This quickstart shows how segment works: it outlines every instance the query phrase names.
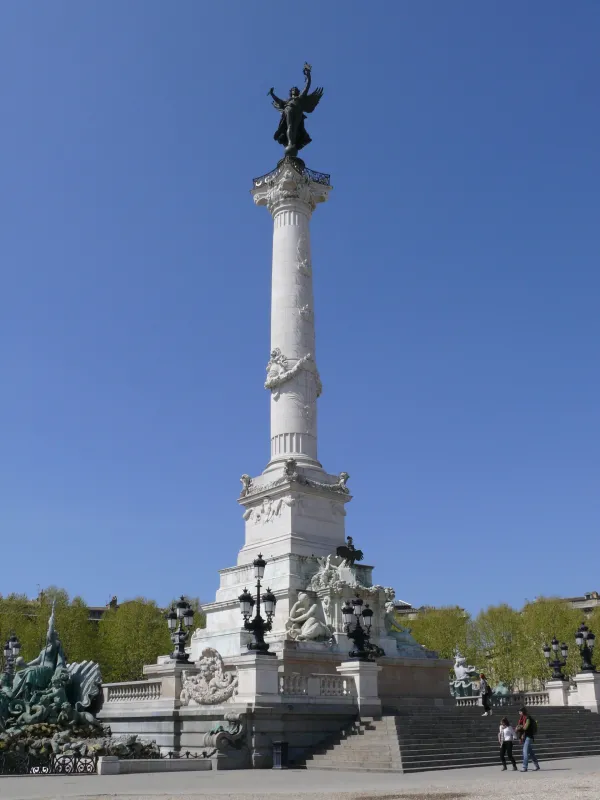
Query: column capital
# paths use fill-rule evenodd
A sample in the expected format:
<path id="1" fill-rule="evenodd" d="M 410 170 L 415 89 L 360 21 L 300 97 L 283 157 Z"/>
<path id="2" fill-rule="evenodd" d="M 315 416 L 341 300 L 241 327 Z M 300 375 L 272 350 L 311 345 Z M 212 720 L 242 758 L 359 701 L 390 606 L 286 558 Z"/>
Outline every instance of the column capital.
<path id="1" fill-rule="evenodd" d="M 292 208 L 299 210 L 303 205 L 305 213 L 310 215 L 318 203 L 326 202 L 331 188 L 329 184 L 330 175 L 309 170 L 300 159 L 284 158 L 278 165 L 276 169 L 259 178 L 254 179 L 251 193 L 256 205 L 265 205 L 273 217 L 280 210 Z"/>

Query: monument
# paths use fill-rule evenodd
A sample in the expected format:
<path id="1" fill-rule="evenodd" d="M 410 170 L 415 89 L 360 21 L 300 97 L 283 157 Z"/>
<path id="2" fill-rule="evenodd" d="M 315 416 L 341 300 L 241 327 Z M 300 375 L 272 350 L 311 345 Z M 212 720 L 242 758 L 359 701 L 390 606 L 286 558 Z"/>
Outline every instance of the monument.
<path id="1" fill-rule="evenodd" d="M 363 553 L 345 533 L 345 519 L 351 499 L 349 473 L 340 465 L 330 472 L 320 463 L 318 449 L 318 402 L 324 389 L 317 363 L 310 222 L 317 207 L 328 201 L 332 189 L 329 175 L 309 169 L 297 154 L 312 141 L 305 128 L 305 115 L 315 110 L 324 93 L 320 88 L 311 93 L 311 66 L 304 64 L 305 88 L 292 88 L 286 101 L 269 92 L 281 117 L 274 138 L 285 150 L 275 169 L 253 180 L 251 195 L 255 205 L 265 207 L 272 219 L 271 346 L 265 349 L 265 373 L 262 381 L 270 403 L 270 455 L 261 475 L 242 474 L 239 501 L 245 537 L 235 565 L 222 569 L 215 601 L 203 606 L 207 627 L 195 631 L 191 639 L 189 665 L 172 664 L 167 657 L 144 669 L 150 684 L 106 687 L 102 716 L 114 730 L 152 735 L 163 748 L 197 747 L 226 721 L 228 751 L 223 767 L 270 765 L 272 741 L 285 734 L 292 750 L 303 748 L 348 724 L 357 714 L 380 715 L 383 705 L 393 708 L 406 703 L 443 702 L 447 698 L 449 662 L 422 648 L 404 628 L 396 611 L 394 588 L 374 584 L 367 548 Z M 271 610 L 258 648 L 240 607 L 249 609 L 255 578 L 255 562 L 267 561 L 260 579 Z M 349 601 L 367 610 L 372 658 L 351 660 L 349 656 L 356 633 L 347 620 Z"/>
<path id="2" fill-rule="evenodd" d="M 251 195 L 255 204 L 266 208 L 272 218 L 271 335 L 264 382 L 270 404 L 270 457 L 261 475 L 242 474 L 239 499 L 246 535 L 235 566 L 222 570 L 215 602 L 204 606 L 207 628 L 195 631 L 190 648 L 193 661 L 208 647 L 216 649 L 225 659 L 243 654 L 251 636 L 241 628 L 238 596 L 252 581 L 252 562 L 261 553 L 267 562 L 264 580 L 277 598 L 276 611 L 267 639 L 271 649 L 289 667 L 301 671 L 300 662 L 331 673 L 351 649 L 340 612 L 345 601 L 358 594 L 374 610 L 371 640 L 388 658 L 407 658 L 430 664 L 436 659 L 416 643 L 395 617 L 394 589 L 373 584 L 372 567 L 360 562 L 366 557 L 345 534 L 345 516 L 351 499 L 348 471 L 327 471 L 318 458 L 318 402 L 324 389 L 317 363 L 310 222 L 314 211 L 328 200 L 332 189 L 329 175 L 307 168 L 297 153 L 312 141 L 305 128 L 305 115 L 315 110 L 324 93 L 322 87 L 311 92 L 311 65 L 304 64 L 305 88 L 292 87 L 287 101 L 268 91 L 282 117 L 273 138 L 285 149 L 275 169 L 253 181 Z"/>

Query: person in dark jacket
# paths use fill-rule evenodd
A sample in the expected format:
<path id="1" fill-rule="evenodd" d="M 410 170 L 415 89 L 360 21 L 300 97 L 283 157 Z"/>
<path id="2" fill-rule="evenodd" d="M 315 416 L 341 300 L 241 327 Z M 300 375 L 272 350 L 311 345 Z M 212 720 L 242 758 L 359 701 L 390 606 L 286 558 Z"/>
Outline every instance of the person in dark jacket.
<path id="1" fill-rule="evenodd" d="M 492 715 L 491 702 L 492 695 L 492 691 L 491 687 L 487 681 L 485 675 L 481 673 L 480 678 L 480 695 L 482 700 L 482 704 L 484 708 L 484 713 L 482 716 Z"/>
<path id="2" fill-rule="evenodd" d="M 537 723 L 528 713 L 526 707 L 519 708 L 520 716 L 516 731 L 520 734 L 523 747 L 523 761 L 522 772 L 528 771 L 529 758 L 533 761 L 535 771 L 539 770 L 540 768 L 533 746 L 534 738 L 537 731 Z"/>

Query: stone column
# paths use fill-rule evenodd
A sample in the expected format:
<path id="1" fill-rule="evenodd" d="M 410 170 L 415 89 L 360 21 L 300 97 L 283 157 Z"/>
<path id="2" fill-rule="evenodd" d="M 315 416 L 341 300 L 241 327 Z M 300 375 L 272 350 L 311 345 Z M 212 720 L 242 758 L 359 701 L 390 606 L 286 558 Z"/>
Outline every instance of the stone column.
<path id="1" fill-rule="evenodd" d="M 549 697 L 549 706 L 568 706 L 569 681 L 565 680 L 551 680 L 546 683 L 546 687 Z"/>
<path id="2" fill-rule="evenodd" d="M 593 712 L 598 714 L 600 701 L 600 673 L 587 671 L 578 674 L 573 678 L 577 686 L 580 705 Z"/>
<path id="3" fill-rule="evenodd" d="M 360 717 L 380 717 L 382 704 L 379 697 L 378 684 L 378 674 L 383 668 L 375 663 L 356 660 L 344 662 L 335 669 L 343 676 L 354 680 L 356 689 Z"/>
<path id="4" fill-rule="evenodd" d="M 256 205 L 266 205 L 273 218 L 272 298 L 271 309 L 271 349 L 265 386 L 271 393 L 271 456 L 267 471 L 274 469 L 288 458 L 293 458 L 303 465 L 320 467 L 317 457 L 317 412 L 316 401 L 321 392 L 321 384 L 316 364 L 313 288 L 309 221 L 316 205 L 327 200 L 330 189 L 329 176 L 307 170 L 300 159 L 284 158 L 273 172 L 254 181 L 253 198 Z"/>

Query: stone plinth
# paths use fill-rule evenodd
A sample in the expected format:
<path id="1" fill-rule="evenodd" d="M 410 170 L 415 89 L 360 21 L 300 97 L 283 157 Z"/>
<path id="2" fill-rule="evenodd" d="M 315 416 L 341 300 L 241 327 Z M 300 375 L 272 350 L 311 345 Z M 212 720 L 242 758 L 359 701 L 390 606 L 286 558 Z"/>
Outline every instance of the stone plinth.
<path id="1" fill-rule="evenodd" d="M 235 700 L 236 705 L 266 706 L 279 705 L 281 701 L 281 696 L 279 692 L 279 662 L 276 657 L 252 652 L 229 660 L 228 664 L 235 664 L 238 672 L 238 690 Z"/>
<path id="2" fill-rule="evenodd" d="M 600 673 L 594 672 L 583 672 L 576 675 L 574 679 L 577 686 L 579 704 L 583 706 L 594 713 L 598 713 L 600 701 Z"/>
<path id="3" fill-rule="evenodd" d="M 378 674 L 383 668 L 375 663 L 355 660 L 344 662 L 335 669 L 342 676 L 353 680 L 356 688 L 356 696 L 360 715 L 377 718 L 381 716 L 382 705 L 378 689 Z"/>
<path id="4" fill-rule="evenodd" d="M 192 660 L 187 663 L 182 663 L 171 661 L 164 662 L 159 664 L 145 665 L 142 672 L 150 679 L 160 679 L 161 683 L 161 701 L 166 702 L 172 701 L 175 707 L 178 705 L 182 687 L 182 676 L 183 672 L 192 673 L 197 671 Z"/>
<path id="5" fill-rule="evenodd" d="M 551 680 L 546 683 L 546 688 L 549 698 L 549 705 L 554 706 L 568 706 L 569 684 L 568 680 Z"/>

